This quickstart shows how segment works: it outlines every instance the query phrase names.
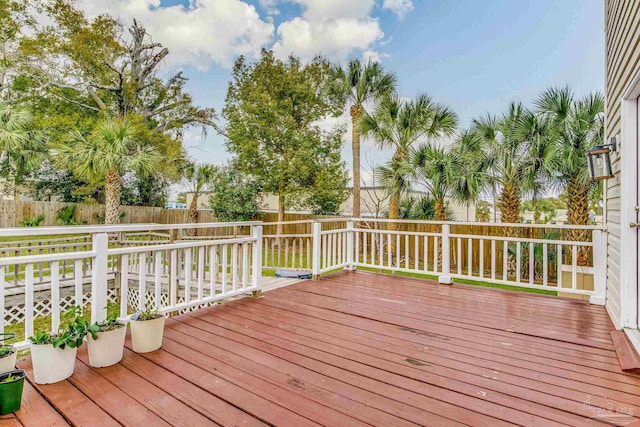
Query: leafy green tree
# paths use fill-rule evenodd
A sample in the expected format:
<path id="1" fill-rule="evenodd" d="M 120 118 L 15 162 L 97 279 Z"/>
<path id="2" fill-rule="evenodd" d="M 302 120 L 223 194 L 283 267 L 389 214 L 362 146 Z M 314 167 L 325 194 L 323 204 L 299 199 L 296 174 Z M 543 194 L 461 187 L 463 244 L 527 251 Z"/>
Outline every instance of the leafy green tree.
<path id="1" fill-rule="evenodd" d="M 211 186 L 217 171 L 216 167 L 214 165 L 194 162 L 189 162 L 183 171 L 184 177 L 183 181 L 190 193 L 192 193 L 192 198 L 189 209 L 188 223 L 198 223 L 198 206 L 199 196 Z M 188 229 L 188 235 L 195 235 L 195 229 Z"/>
<path id="2" fill-rule="evenodd" d="M 227 222 L 244 221 L 253 220 L 259 213 L 258 197 L 259 191 L 259 185 L 255 179 L 243 173 L 232 164 L 221 169 L 217 175 L 212 187 L 212 194 L 210 198 L 210 205 L 214 215 L 218 220 Z"/>
<path id="3" fill-rule="evenodd" d="M 12 182 L 14 192 L 22 179 L 38 167 L 47 154 L 47 143 L 42 133 L 32 129 L 33 116 L 29 110 L 24 107 L 0 103 L 0 175 Z"/>
<path id="4" fill-rule="evenodd" d="M 103 185 L 99 183 L 90 183 L 89 181 L 80 179 L 72 172 L 66 169 L 58 167 L 54 164 L 53 159 L 45 159 L 41 165 L 32 175 L 32 179 L 30 183 L 30 194 L 36 200 L 48 201 L 55 200 L 67 203 L 91 203 L 104 202 L 103 195 Z"/>
<path id="5" fill-rule="evenodd" d="M 185 160 L 182 137 L 185 130 L 194 127 L 211 128 L 224 133 L 215 122 L 216 117 L 214 109 L 198 107 L 185 89 L 186 77 L 180 72 L 164 76 L 162 64 L 169 54 L 168 49 L 153 41 L 143 26 L 136 21 L 126 29 L 118 20 L 106 14 L 90 19 L 79 9 L 74 0 L 53 0 L 42 3 L 41 13 L 49 19 L 38 20 L 31 29 L 20 37 L 20 66 L 16 68 L 14 84 L 33 108 L 36 117 L 35 126 L 46 130 L 52 140 L 65 140 L 69 132 L 77 129 L 84 134 L 90 134 L 105 117 L 126 119 L 135 132 L 135 138 L 141 146 L 149 146 L 161 153 L 165 160 L 152 176 L 144 177 L 139 176 L 130 182 L 137 184 L 131 193 L 124 190 L 125 202 L 139 204 L 158 204 L 165 196 L 167 187 L 181 178 L 180 174 Z M 101 181 L 90 181 L 72 192 L 86 194 L 96 200 L 104 199 Z M 148 193 L 157 190 L 158 194 Z"/>
<path id="6" fill-rule="evenodd" d="M 128 35 L 124 35 L 124 29 L 117 19 L 105 13 L 91 20 L 80 10 L 72 0 L 53 0 L 43 5 L 43 11 L 53 24 L 37 27 L 34 36 L 22 38 L 22 49 L 28 65 L 24 70 L 35 90 L 42 92 L 48 97 L 72 103 L 84 110 L 120 117 L 131 114 L 141 117 L 153 124 L 155 130 L 180 137 L 185 128 L 192 126 L 210 127 L 224 134 L 215 122 L 215 111 L 210 108 L 195 107 L 192 97 L 183 89 L 187 78 L 179 71 L 162 80 L 159 71 L 161 63 L 169 54 L 169 49 L 152 40 L 144 27 L 136 20 L 127 29 Z"/>
<path id="7" fill-rule="evenodd" d="M 411 164 L 411 156 L 417 144 L 424 140 L 432 140 L 453 134 L 457 125 L 457 115 L 446 106 L 435 103 L 426 95 L 420 95 L 414 100 L 405 100 L 395 93 L 381 98 L 376 104 L 372 114 L 366 113 L 360 122 L 363 135 L 373 140 L 381 148 L 394 148 L 394 154 L 389 164 L 377 171 L 378 181 L 390 191 L 389 212 L 389 219 L 399 219 L 399 203 L 403 194 L 411 188 L 411 181 L 413 168 Z"/>
<path id="8" fill-rule="evenodd" d="M 348 197 L 347 182 L 348 184 L 348 176 L 344 164 L 341 160 L 339 150 L 329 150 L 325 153 L 319 152 L 315 162 L 315 172 L 307 186 L 309 194 L 303 204 L 304 206 L 309 207 L 314 215 L 335 215 L 340 213 L 340 208 L 342 204 Z"/>
<path id="9" fill-rule="evenodd" d="M 35 22 L 32 13 L 35 9 L 28 0 L 0 0 L 0 99 L 4 102 L 16 102 L 20 99 L 16 95 L 16 89 L 19 89 L 20 83 L 20 77 L 19 70 L 22 63 L 20 48 L 21 40 L 25 32 L 32 30 Z"/>
<path id="10" fill-rule="evenodd" d="M 552 133 L 551 137 L 557 145 L 556 179 L 561 189 L 567 193 L 567 215 L 569 224 L 578 225 L 585 225 L 589 223 L 589 212 L 591 195 L 598 194 L 598 185 L 589 179 L 587 158 L 586 153 L 595 146 L 603 144 L 604 136 L 604 96 L 600 93 L 593 93 L 578 99 L 569 87 L 562 88 L 551 88 L 545 91 L 535 102 L 538 113 L 550 121 L 552 128 Z M 569 236 L 571 240 L 587 240 L 589 230 L 569 230 Z M 579 265 L 587 265 L 589 261 L 589 253 L 584 248 L 580 248 L 578 259 Z"/>
<path id="11" fill-rule="evenodd" d="M 319 181 L 339 183 L 344 175 L 344 166 L 338 166 L 342 128 L 323 129 L 318 121 L 330 117 L 338 117 L 341 113 L 341 103 L 339 98 L 332 95 L 328 89 L 331 81 L 331 66 L 325 59 L 317 58 L 304 64 L 297 58 L 292 56 L 286 61 L 277 60 L 271 51 L 263 50 L 260 60 L 250 64 L 241 56 L 235 63 L 223 113 L 228 125 L 227 149 L 235 155 L 238 167 L 242 172 L 258 179 L 264 192 L 277 194 L 279 199 L 278 220 L 283 221 L 286 207 L 306 199 Z M 336 177 L 324 176 L 329 171 Z"/>
<path id="12" fill-rule="evenodd" d="M 334 81 L 332 87 L 333 91 L 346 99 L 348 105 L 352 123 L 353 199 L 352 215 L 357 218 L 361 215 L 360 176 L 361 165 L 360 158 L 360 121 L 365 113 L 365 105 L 376 100 L 382 96 L 390 94 L 395 90 L 397 82 L 394 74 L 385 72 L 379 63 L 368 61 L 364 63 L 359 60 L 351 60 L 345 70 L 341 66 L 334 67 Z"/>
<path id="13" fill-rule="evenodd" d="M 118 119 L 114 120 L 105 120 L 99 123 L 95 130 L 86 136 L 78 131 L 74 132 L 65 143 L 58 144 L 55 148 L 56 154 L 56 161 L 61 167 L 73 170 L 75 174 L 84 179 L 104 181 L 105 195 L 105 224 L 118 224 L 120 217 L 120 202 L 122 178 L 127 172 L 133 171 L 142 176 L 152 174 L 159 166 L 162 160 L 161 156 L 153 147 L 139 145 L 133 137 L 135 133 L 133 128 L 125 120 Z"/>
<path id="14" fill-rule="evenodd" d="M 160 174 L 156 173 L 149 176 L 141 177 L 135 174 L 129 173 L 122 179 L 122 189 L 120 201 L 122 205 L 131 206 L 141 206 L 164 207 L 167 202 L 170 184 L 170 181 Z"/>

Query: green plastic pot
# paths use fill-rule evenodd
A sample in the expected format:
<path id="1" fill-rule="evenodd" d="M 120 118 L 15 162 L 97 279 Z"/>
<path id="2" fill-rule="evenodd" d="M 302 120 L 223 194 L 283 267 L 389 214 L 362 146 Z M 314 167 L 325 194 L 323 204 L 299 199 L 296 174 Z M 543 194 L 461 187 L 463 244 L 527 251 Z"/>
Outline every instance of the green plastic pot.
<path id="1" fill-rule="evenodd" d="M 25 370 L 14 370 L 0 375 L 0 415 L 8 414 L 16 411 L 20 409 L 24 383 L 26 375 Z M 4 381 L 11 376 L 16 376 L 18 378 L 8 382 Z"/>

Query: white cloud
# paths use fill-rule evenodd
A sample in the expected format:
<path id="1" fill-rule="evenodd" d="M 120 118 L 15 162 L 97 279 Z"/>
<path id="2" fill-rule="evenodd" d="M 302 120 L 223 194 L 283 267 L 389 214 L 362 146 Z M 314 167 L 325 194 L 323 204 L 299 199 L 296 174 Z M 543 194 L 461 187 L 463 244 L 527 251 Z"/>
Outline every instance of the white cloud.
<path id="1" fill-rule="evenodd" d="M 82 0 L 80 5 L 91 17 L 106 12 L 119 17 L 127 24 L 135 17 L 143 24 L 153 39 L 169 48 L 170 54 L 167 58 L 168 65 L 189 65 L 201 70 L 205 70 L 216 64 L 229 67 L 238 55 L 256 56 L 261 48 L 272 41 L 274 27 L 272 23 L 261 19 L 255 7 L 240 0 L 191 0 L 188 8 L 181 5 L 162 7 L 159 0 Z"/>
<path id="2" fill-rule="evenodd" d="M 389 10 L 395 14 L 401 19 L 408 13 L 413 10 L 413 5 L 412 0 L 384 0 L 382 5 L 383 9 Z"/>
<path id="3" fill-rule="evenodd" d="M 277 7 L 278 1 L 279 0 L 259 0 L 259 5 L 265 10 L 268 15 L 278 15 L 279 11 Z"/>
<path id="4" fill-rule="evenodd" d="M 362 50 L 371 50 L 371 46 L 384 35 L 377 19 L 371 16 L 371 11 L 374 5 L 374 0 L 352 0 L 348 1 L 340 0 L 291 0 L 303 6 L 303 15 L 281 23 L 277 30 L 277 41 L 272 48 L 278 57 L 283 58 L 292 53 L 307 59 L 321 53 L 334 59 L 343 60 L 353 51 Z"/>
<path id="5" fill-rule="evenodd" d="M 382 53 L 375 51 L 368 50 L 363 52 L 363 59 L 366 61 L 377 62 L 381 62 L 381 59 L 390 57 L 390 55 L 388 54 Z"/>

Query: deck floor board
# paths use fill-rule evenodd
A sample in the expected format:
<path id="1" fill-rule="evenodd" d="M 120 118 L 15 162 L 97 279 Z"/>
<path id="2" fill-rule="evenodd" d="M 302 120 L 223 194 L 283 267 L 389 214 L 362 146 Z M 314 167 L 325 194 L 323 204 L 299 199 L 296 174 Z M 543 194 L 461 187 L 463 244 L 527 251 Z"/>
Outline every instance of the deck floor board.
<path id="1" fill-rule="evenodd" d="M 0 418 L 0 426 L 73 425 L 178 425 L 385 426 L 616 425 L 640 423 L 640 419 L 609 412 L 609 408 L 640 415 L 640 375 L 621 371 L 609 332 L 614 329 L 605 309 L 582 301 L 463 285 L 439 285 L 433 281 L 363 272 L 345 272 L 324 277 L 321 281 L 303 281 L 268 291 L 261 299 L 239 299 L 168 319 L 162 350 L 140 355 L 131 352 L 128 337 L 123 362 L 103 370 L 88 367 L 86 349 L 80 349 L 75 373 L 68 381 L 46 386 L 32 386 L 30 362 L 26 357 L 19 362 L 28 372 L 23 409 L 14 415 Z"/>

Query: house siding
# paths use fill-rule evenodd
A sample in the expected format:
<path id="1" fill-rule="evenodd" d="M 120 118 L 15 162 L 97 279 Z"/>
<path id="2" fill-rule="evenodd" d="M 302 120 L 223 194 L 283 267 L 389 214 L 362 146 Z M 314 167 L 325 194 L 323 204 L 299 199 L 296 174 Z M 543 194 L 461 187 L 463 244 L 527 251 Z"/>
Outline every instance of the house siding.
<path id="1" fill-rule="evenodd" d="M 621 101 L 624 92 L 640 68 L 640 0 L 605 0 L 605 98 L 606 128 L 605 133 L 607 139 L 621 133 Z M 612 164 L 615 177 L 606 181 L 606 198 L 605 221 L 608 233 L 607 268 L 607 294 L 606 307 L 616 326 L 620 326 L 621 304 L 620 279 L 621 227 L 621 165 L 619 153 L 613 153 Z"/>

